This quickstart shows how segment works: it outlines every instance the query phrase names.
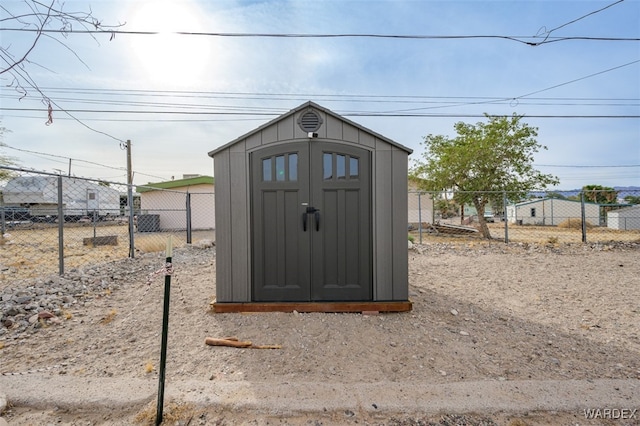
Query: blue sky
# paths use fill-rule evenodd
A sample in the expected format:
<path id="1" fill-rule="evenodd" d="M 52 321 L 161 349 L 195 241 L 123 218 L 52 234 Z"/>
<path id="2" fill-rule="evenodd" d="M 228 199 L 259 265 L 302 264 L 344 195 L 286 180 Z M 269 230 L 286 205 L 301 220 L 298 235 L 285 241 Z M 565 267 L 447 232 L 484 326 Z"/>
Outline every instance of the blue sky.
<path id="1" fill-rule="evenodd" d="M 119 140 L 132 140 L 135 183 L 139 184 L 192 174 L 213 174 L 213 164 L 207 152 L 251 130 L 310 99 L 414 150 L 413 159 L 421 157 L 423 136 L 430 134 L 454 135 L 453 126 L 456 121 L 480 122 L 483 114 L 522 114 L 526 123 L 539 128 L 538 141 L 549 148 L 536 156 L 537 169 L 560 177 L 560 189 L 573 189 L 587 184 L 640 185 L 640 41 L 565 40 L 536 46 L 499 38 L 447 39 L 253 37 L 173 36 L 171 31 L 237 34 L 358 34 L 440 36 L 514 36 L 527 41 L 543 41 L 531 38 L 615 3 L 610 1 L 337 1 L 291 1 L 101 0 L 64 3 L 65 11 L 89 11 L 105 24 L 125 23 L 122 31 L 159 31 L 156 35 L 117 34 L 111 41 L 108 34 L 69 34 L 58 41 L 43 36 L 23 66 L 45 95 L 54 100 L 53 124 L 46 126 L 46 111 L 30 111 L 43 108 L 42 97 L 31 87 L 22 99 L 9 73 L 0 74 L 0 125 L 11 131 L 3 136 L 7 147 L 1 152 L 17 158 L 22 166 L 50 172 L 57 168 L 67 172 L 72 157 L 71 174 L 125 182 L 126 157 Z M 640 0 L 627 0 L 551 32 L 550 37 L 593 37 L 640 38 Z M 0 46 L 20 57 L 36 34 L 8 30 L 19 26 L 10 20 L 0 22 Z M 1 18 L 26 10 L 23 1 L 3 0 Z M 557 116 L 613 116 L 617 118 L 561 118 Z M 73 120 L 58 108 L 75 111 Z M 420 114 L 411 118 L 398 114 Z"/>

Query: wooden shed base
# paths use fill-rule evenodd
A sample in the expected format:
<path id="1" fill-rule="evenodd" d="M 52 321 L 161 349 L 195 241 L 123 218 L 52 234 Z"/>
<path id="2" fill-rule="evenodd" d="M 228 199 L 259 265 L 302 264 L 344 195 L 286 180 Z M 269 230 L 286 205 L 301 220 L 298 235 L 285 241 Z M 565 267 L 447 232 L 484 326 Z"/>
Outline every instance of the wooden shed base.
<path id="1" fill-rule="evenodd" d="M 412 301 L 398 301 L 376 302 L 372 301 L 370 302 L 263 302 L 234 303 L 230 302 L 222 303 L 214 302 L 210 304 L 214 313 L 262 312 L 291 312 L 295 311 L 300 312 L 349 313 L 407 312 L 412 309 Z"/>

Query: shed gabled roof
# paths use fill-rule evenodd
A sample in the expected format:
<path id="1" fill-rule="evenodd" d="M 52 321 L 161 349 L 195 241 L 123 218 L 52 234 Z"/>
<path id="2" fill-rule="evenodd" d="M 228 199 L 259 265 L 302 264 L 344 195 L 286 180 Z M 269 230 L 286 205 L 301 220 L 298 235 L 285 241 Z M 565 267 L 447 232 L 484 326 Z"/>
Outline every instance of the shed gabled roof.
<path id="1" fill-rule="evenodd" d="M 629 205 L 625 207 L 615 210 L 609 211 L 608 214 L 613 213 L 623 212 L 624 213 L 628 212 L 632 212 L 636 210 L 640 210 L 640 204 L 636 205 Z"/>
<path id="2" fill-rule="evenodd" d="M 149 183 L 145 185 L 141 185 L 136 187 L 137 192 L 140 193 L 151 191 L 158 189 L 169 189 L 202 184 L 214 184 L 214 178 L 210 176 L 196 176 L 196 177 L 167 181 L 155 183 Z"/>
<path id="3" fill-rule="evenodd" d="M 531 204 L 538 203 L 550 200 L 552 200 L 555 202 L 577 203 L 579 204 L 582 202 L 579 200 L 572 200 L 560 198 L 548 197 L 540 198 L 525 201 L 517 203 L 510 205 L 516 205 L 514 206 L 519 207 Z M 583 204 L 598 205 L 598 203 L 587 201 Z"/>
<path id="4" fill-rule="evenodd" d="M 210 157 L 214 157 L 219 152 L 227 149 L 235 144 L 244 140 L 253 135 L 274 124 L 300 112 L 306 109 L 311 108 L 321 111 L 337 119 L 347 123 L 371 135 L 411 154 L 413 150 L 396 142 L 344 117 L 341 116 L 328 109 L 317 104 L 311 101 L 308 101 L 280 116 L 237 138 L 228 143 L 221 146 L 207 153 Z"/>

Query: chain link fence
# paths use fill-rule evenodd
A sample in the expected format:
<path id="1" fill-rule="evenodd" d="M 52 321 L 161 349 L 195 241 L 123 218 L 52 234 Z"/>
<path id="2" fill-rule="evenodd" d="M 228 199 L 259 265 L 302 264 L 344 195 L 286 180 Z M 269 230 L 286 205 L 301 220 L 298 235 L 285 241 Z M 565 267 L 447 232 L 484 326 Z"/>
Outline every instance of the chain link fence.
<path id="1" fill-rule="evenodd" d="M 165 189 L 150 184 L 129 187 L 127 184 L 37 172 L 17 168 L 1 167 L 12 176 L 0 184 L 0 280 L 34 277 L 54 273 L 64 274 L 65 269 L 100 263 L 135 256 L 137 252 L 156 252 L 164 250 L 170 234 L 176 247 L 200 242 L 215 241 L 214 193 L 212 184 Z M 487 229 L 484 234 L 475 206 L 457 202 L 464 193 L 438 193 L 410 190 L 408 196 L 408 237 L 419 244 L 451 238 L 461 241 L 491 238 L 492 240 L 549 244 L 589 242 L 640 241 L 640 190 L 570 191 L 536 192 L 524 198 L 517 194 L 498 191 L 488 191 L 475 194 L 489 199 L 482 217 Z"/>
<path id="2" fill-rule="evenodd" d="M 409 191 L 408 222 L 409 238 L 418 243 L 441 241 L 446 238 L 454 238 L 458 240 L 469 240 L 487 238 L 504 241 L 548 244 L 590 242 L 640 242 L 640 190 L 593 190 L 589 191 L 573 191 L 533 192 L 524 198 L 519 194 L 500 191 L 489 191 L 472 193 Z M 473 204 L 457 201 L 472 196 L 488 200 L 481 218 Z M 482 230 L 481 222 L 486 222 L 486 235 Z"/>
<path id="3" fill-rule="evenodd" d="M 111 261 L 135 256 L 136 252 L 154 252 L 164 250 L 169 235 L 173 236 L 173 245 L 179 247 L 185 244 L 208 240 L 215 241 L 214 196 L 212 185 L 180 188 L 170 190 L 147 186 L 137 186 L 129 188 L 127 184 L 29 171 L 23 169 L 2 167 L 11 175 L 0 185 L 0 280 L 35 277 L 53 273 L 64 274 L 65 269 Z"/>

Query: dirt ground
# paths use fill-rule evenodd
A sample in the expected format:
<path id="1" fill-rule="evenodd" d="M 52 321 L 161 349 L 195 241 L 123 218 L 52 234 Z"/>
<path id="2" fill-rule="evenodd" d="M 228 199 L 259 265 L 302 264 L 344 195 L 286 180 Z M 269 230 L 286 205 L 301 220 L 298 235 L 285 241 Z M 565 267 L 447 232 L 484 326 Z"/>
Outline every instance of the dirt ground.
<path id="1" fill-rule="evenodd" d="M 3 282 L 7 284 L 17 278 L 35 278 L 59 271 L 58 246 L 59 248 L 58 227 L 54 224 L 33 224 L 28 226 L 9 229 L 0 239 L 0 289 Z M 118 222 L 99 222 L 95 228 L 91 223 L 81 224 L 66 224 L 63 234 L 64 269 L 68 270 L 88 265 L 127 258 L 129 254 L 129 230 L 126 223 Z M 186 231 L 180 232 L 134 232 L 135 251 L 139 253 L 162 251 L 166 245 L 167 238 L 172 235 L 174 247 L 182 247 L 187 244 Z M 192 232 L 192 242 L 204 239 L 215 240 L 215 230 L 197 230 Z M 112 237 L 117 244 L 91 246 L 84 244 L 85 240 L 105 236 Z"/>
<path id="2" fill-rule="evenodd" d="M 207 381 L 221 385 L 245 384 L 259 386 L 307 383 L 379 385 L 379 402 L 391 398 L 397 384 L 461 385 L 483 383 L 557 383 L 609 379 L 640 383 L 640 243 L 594 244 L 572 244 L 478 243 L 440 242 L 418 245 L 409 252 L 410 300 L 414 303 L 412 312 L 380 315 L 302 313 L 212 314 L 209 303 L 215 298 L 215 249 L 186 248 L 175 251 L 166 377 L 167 383 L 190 380 Z M 82 383 L 105 378 L 157 383 L 162 320 L 163 276 L 156 275 L 151 285 L 147 285 L 148 273 L 126 274 L 132 261 L 142 265 L 150 273 L 162 266 L 163 254 L 146 254 L 133 260 L 115 261 L 93 269 L 90 279 L 112 280 L 116 269 L 126 277 L 103 292 L 84 295 L 61 322 L 20 335 L 8 333 L 0 337 L 0 373 L 20 373 L 20 380 L 36 387 L 48 377 L 62 377 Z M 165 407 L 168 424 L 386 424 L 393 425 L 448 424 L 550 425 L 557 424 L 638 424 L 639 413 L 627 423 L 613 420 L 585 420 L 582 411 L 552 412 L 519 409 L 518 405 L 497 411 L 391 413 L 373 417 L 362 411 L 336 413 L 329 410 L 307 413 L 237 412 L 228 406 L 190 404 L 178 394 Z M 27 406 L 11 402 L 11 390 L 5 387 L 17 376 L 0 376 L 0 393 L 5 393 L 10 405 L 3 415 L 11 424 L 151 424 L 156 402 L 148 401 L 117 411 L 97 405 L 85 410 L 52 406 Z M 258 344 L 281 345 L 281 349 L 260 350 L 205 346 L 204 338 L 232 336 Z M 134 401 L 137 389 L 128 389 Z"/>

